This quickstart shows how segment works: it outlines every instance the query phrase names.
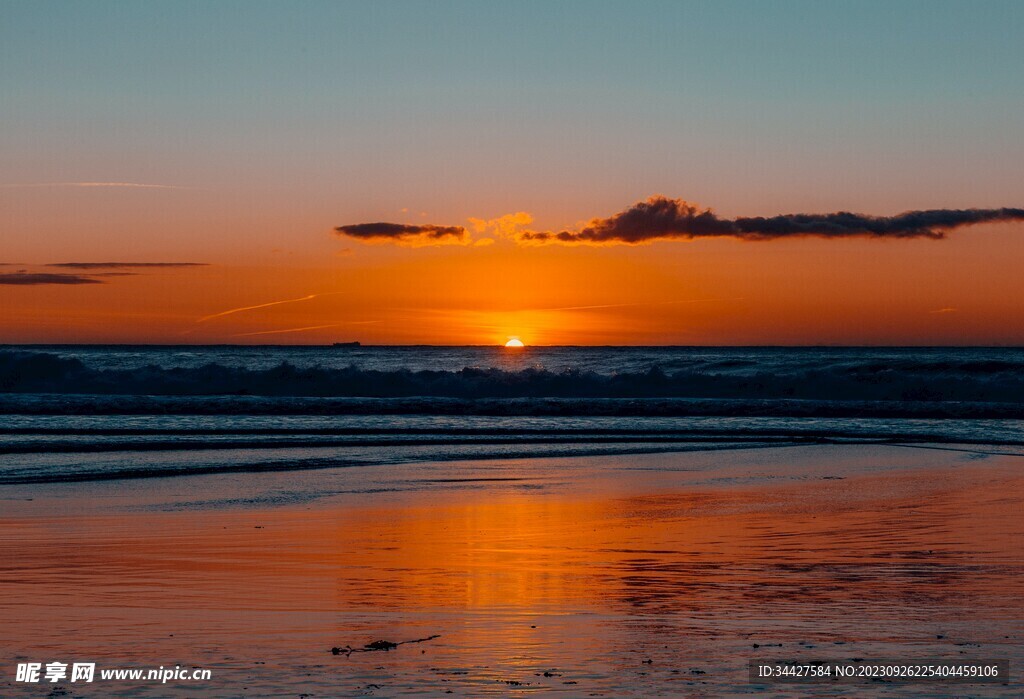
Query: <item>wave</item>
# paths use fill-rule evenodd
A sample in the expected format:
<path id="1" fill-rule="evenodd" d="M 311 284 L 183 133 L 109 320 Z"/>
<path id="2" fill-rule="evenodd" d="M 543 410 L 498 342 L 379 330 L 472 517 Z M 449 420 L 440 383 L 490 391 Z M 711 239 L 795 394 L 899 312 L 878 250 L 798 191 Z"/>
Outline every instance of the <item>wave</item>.
<path id="1" fill-rule="evenodd" d="M 609 373 L 579 370 L 552 371 L 534 367 L 517 370 L 470 367 L 454 370 L 378 370 L 356 367 L 299 367 L 287 362 L 262 370 L 214 363 L 189 367 L 146 366 L 124 369 L 90 367 L 80 360 L 43 352 L 0 351 L 0 392 L 11 394 L 42 394 L 112 396 L 227 396 L 390 399 L 433 398 L 456 399 L 679 399 L 751 401 L 811 401 L 831 405 L 850 402 L 981 403 L 1024 405 L 1024 361 L 967 358 L 903 359 L 824 360 L 795 365 L 724 362 L 698 362 L 672 371 L 656 365 L 646 370 Z"/>
<path id="2" fill-rule="evenodd" d="M 150 446 L 139 443 L 95 444 L 82 449 L 66 444 L 0 454 L 0 485 L 76 482 L 222 474 L 320 470 L 421 462 L 474 461 L 632 455 L 677 452 L 740 450 L 820 445 L 865 445 L 946 449 L 972 454 L 974 459 L 989 455 L 1024 456 L 1022 440 L 964 442 L 948 438 L 935 440 L 933 435 L 846 436 L 780 435 L 737 435 L 719 438 L 696 435 L 632 441 L 627 439 L 451 440 L 447 435 L 436 435 L 434 440 L 379 442 L 353 441 L 344 445 L 309 442 L 302 445 L 250 442 L 220 446 L 196 443 Z"/>
<path id="3" fill-rule="evenodd" d="M 773 444 L 884 443 L 980 444 L 1024 447 L 1024 434 L 1002 434 L 973 430 L 968 435 L 958 430 L 895 426 L 891 422 L 853 429 L 834 422 L 826 430 L 791 425 L 784 429 L 749 426 L 732 426 L 721 429 L 589 429 L 442 429 L 430 430 L 403 428 L 391 429 L 360 429 L 202 430 L 120 429 L 116 428 L 56 430 L 42 428 L 0 429 L 0 456 L 19 454 L 78 454 L 116 452 L 149 452 L 350 448 L 384 448 L 436 446 L 557 445 L 667 445 L 741 443 Z"/>
<path id="4" fill-rule="evenodd" d="M 99 457 L 93 460 L 82 456 L 72 461 L 53 462 L 54 454 L 42 454 L 0 466 L 0 485 L 93 481 L 241 473 L 258 473 L 333 469 L 421 462 L 476 461 L 625 455 L 676 452 L 763 448 L 773 446 L 789 446 L 797 443 L 742 441 L 698 442 L 670 444 L 645 443 L 625 444 L 574 443 L 562 444 L 556 443 L 460 444 L 443 442 L 419 445 L 405 445 L 392 449 L 358 447 L 330 448 L 311 446 L 302 450 L 284 448 L 278 450 L 238 449 L 220 453 L 216 450 L 198 450 L 182 455 L 174 452 L 154 454 L 142 461 L 134 451 L 111 454 L 85 455 Z"/>
<path id="5" fill-rule="evenodd" d="M 420 397 L 396 399 L 234 396 L 75 395 L 61 394 L 0 394 L 0 415 L 72 416 L 103 415 L 193 415 L 200 416 L 371 415 L 583 417 L 745 417 L 947 419 L 1024 419 L 1024 403 L 904 401 L 851 401 L 704 399 L 626 399 L 604 398 L 578 399 L 543 398 L 483 399 L 460 399 L 440 397 Z"/>

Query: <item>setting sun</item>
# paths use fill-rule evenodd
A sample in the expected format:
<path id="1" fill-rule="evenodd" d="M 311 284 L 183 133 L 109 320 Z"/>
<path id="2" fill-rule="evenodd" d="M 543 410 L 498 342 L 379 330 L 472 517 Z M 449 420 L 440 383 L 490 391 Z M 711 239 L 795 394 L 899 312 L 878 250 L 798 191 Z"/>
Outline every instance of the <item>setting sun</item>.
<path id="1" fill-rule="evenodd" d="M 524 343 L 518 338 L 512 337 L 503 345 L 507 348 L 521 348 L 525 347 Z"/>

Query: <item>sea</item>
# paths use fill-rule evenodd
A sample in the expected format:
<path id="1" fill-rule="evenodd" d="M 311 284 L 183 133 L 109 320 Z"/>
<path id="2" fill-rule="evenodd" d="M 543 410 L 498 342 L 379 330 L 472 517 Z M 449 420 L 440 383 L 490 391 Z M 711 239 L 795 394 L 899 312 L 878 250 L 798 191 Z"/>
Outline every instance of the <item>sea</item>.
<path id="1" fill-rule="evenodd" d="M 1024 348 L 916 348 L 569 347 L 327 346 L 194 346 L 0 345 L 0 484 L 60 482 L 317 469 L 460 460 L 626 454 L 838 443 L 915 445 L 1014 454 L 1024 453 Z"/>

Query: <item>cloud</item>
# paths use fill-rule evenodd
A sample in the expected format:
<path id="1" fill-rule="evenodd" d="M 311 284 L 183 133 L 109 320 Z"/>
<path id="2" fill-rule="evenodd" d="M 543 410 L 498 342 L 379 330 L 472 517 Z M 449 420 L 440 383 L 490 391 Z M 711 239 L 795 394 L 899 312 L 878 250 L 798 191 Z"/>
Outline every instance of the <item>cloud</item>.
<path id="1" fill-rule="evenodd" d="M 97 182 L 85 181 L 83 182 L 17 183 L 5 184 L 0 184 L 0 188 L 49 188 L 53 187 L 76 188 L 126 188 L 149 189 L 167 189 L 178 190 L 192 188 L 174 185 L 140 183 L 128 182 Z"/>
<path id="2" fill-rule="evenodd" d="M 429 245 L 459 243 L 467 242 L 467 230 L 461 226 L 444 226 L 429 224 L 420 225 L 377 222 L 339 226 L 334 229 L 336 233 L 363 241 L 378 242 L 393 242 L 416 245 Z"/>
<path id="3" fill-rule="evenodd" d="M 473 239 L 466 227 L 460 226 L 446 226 L 431 224 L 406 224 L 378 222 L 340 226 L 334 229 L 338 234 L 369 242 L 393 242 L 415 246 L 449 244 L 457 244 L 483 246 L 493 244 L 496 239 L 488 237 Z M 517 239 L 521 234 L 521 228 L 533 222 L 533 217 L 525 212 L 518 212 L 491 219 L 470 218 L 469 221 L 473 231 L 477 233 L 489 233 L 499 238 Z"/>
<path id="4" fill-rule="evenodd" d="M 104 279 L 108 278 L 138 276 L 141 272 L 136 270 L 205 266 L 207 263 L 177 262 L 65 262 L 42 265 L 46 267 L 76 270 L 76 273 L 66 272 L 31 272 L 27 269 L 22 269 L 12 273 L 0 273 L 0 284 L 29 286 L 36 285 L 67 285 L 100 284 L 105 283 Z M 0 263 L 0 266 L 10 266 L 14 263 Z M 39 267 L 39 265 L 26 265 L 30 267 Z"/>
<path id="5" fill-rule="evenodd" d="M 520 234 L 520 240 L 530 243 L 637 244 L 660 240 L 685 240 L 706 237 L 729 237 L 746 240 L 769 240 L 794 237 L 846 238 L 850 237 L 943 239 L 949 231 L 960 227 L 989 222 L 1024 221 L 1024 209 L 943 209 L 906 212 L 895 216 L 873 216 L 844 212 L 821 214 L 790 214 L 771 217 L 744 217 L 733 219 L 721 218 L 712 211 L 678 199 L 654 196 L 610 217 L 594 219 L 580 229 L 555 232 L 526 231 Z"/>
<path id="6" fill-rule="evenodd" d="M 678 199 L 655 195 L 607 218 L 596 218 L 578 228 L 558 231 L 539 231 L 524 229 L 534 220 L 528 213 L 520 212 L 493 219 L 469 218 L 473 231 L 513 240 L 522 244 L 583 244 L 594 245 L 641 244 L 655 241 L 723 237 L 752 241 L 764 241 L 799 237 L 897 239 L 944 239 L 949 232 L 962 227 L 985 223 L 1024 221 L 1024 208 L 979 209 L 941 209 L 909 211 L 893 216 L 875 216 L 846 212 L 816 214 L 799 213 L 765 217 L 722 218 L 710 209 Z M 420 226 L 389 223 L 366 223 L 335 228 L 338 233 L 366 240 L 435 244 L 448 236 L 465 244 L 473 242 L 464 227 L 431 225 Z"/>
<path id="7" fill-rule="evenodd" d="M 50 263 L 45 266 L 52 267 L 67 268 L 88 270 L 95 269 L 152 268 L 182 268 L 204 266 L 208 266 L 208 263 L 186 262 L 63 262 L 61 263 Z"/>
<path id="8" fill-rule="evenodd" d="M 737 218 L 734 223 L 743 236 L 764 239 L 770 239 L 787 236 L 848 237 L 852 236 L 886 238 L 920 238 L 941 239 L 954 229 L 982 223 L 1020 221 L 1024 220 L 1024 209 L 1001 208 L 997 209 L 944 209 L 912 211 L 889 217 L 877 217 L 843 212 L 823 215 L 799 214 L 762 218 Z"/>
<path id="9" fill-rule="evenodd" d="M 518 236 L 521 228 L 533 223 L 533 218 L 528 212 L 516 212 L 492 219 L 469 218 L 470 222 L 476 232 L 481 233 L 490 231 L 499 236 L 514 238 Z"/>
<path id="10" fill-rule="evenodd" d="M 0 285 L 17 285 L 22 286 L 45 285 L 68 285 L 101 284 L 101 280 L 89 276 L 67 273 L 32 273 L 24 271 L 10 273 L 0 273 Z"/>

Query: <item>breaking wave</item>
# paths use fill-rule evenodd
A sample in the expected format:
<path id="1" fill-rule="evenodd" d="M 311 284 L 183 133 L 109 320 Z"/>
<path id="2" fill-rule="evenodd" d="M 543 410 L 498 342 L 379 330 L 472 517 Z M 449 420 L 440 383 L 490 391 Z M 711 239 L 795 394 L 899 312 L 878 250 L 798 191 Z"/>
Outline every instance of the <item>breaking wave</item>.
<path id="1" fill-rule="evenodd" d="M 339 351 L 332 348 L 140 347 L 0 348 L 0 484 L 86 481 L 207 474 L 341 468 L 426 461 L 542 458 L 840 444 L 915 445 L 962 451 L 977 459 L 993 454 L 1024 455 L 1024 352 L 1018 349 L 908 348 L 546 348 L 510 354 L 483 348 L 367 348 Z"/>
<path id="2" fill-rule="evenodd" d="M 591 409 L 599 414 L 615 414 L 623 410 L 622 399 L 642 400 L 648 405 L 627 410 L 659 414 L 707 412 L 710 405 L 728 406 L 746 413 L 789 402 L 793 411 L 804 401 L 835 411 L 862 410 L 869 404 L 904 403 L 898 411 L 976 413 L 1011 416 L 1024 413 L 1024 360 L 977 358 L 852 359 L 830 360 L 801 364 L 704 361 L 666 369 L 656 365 L 642 371 L 601 372 L 571 369 L 558 371 L 535 367 L 516 369 L 466 367 L 458 370 L 385 370 L 356 367 L 298 366 L 286 361 L 268 368 L 249 368 L 212 362 L 196 366 L 161 366 L 154 364 L 124 368 L 93 368 L 79 359 L 46 352 L 0 351 L 0 392 L 11 394 L 37 394 L 155 397 L 234 397 L 240 408 L 287 412 L 286 404 L 318 412 L 323 401 L 285 401 L 280 399 L 353 399 L 331 402 L 334 409 L 415 412 L 474 412 L 465 402 L 480 406 L 523 403 L 523 411 L 559 414 Z M 221 398 L 215 405 L 231 411 L 232 402 Z M 191 409 L 202 409 L 202 401 L 190 401 Z M 892 412 L 897 406 L 876 406 L 877 410 Z"/>

